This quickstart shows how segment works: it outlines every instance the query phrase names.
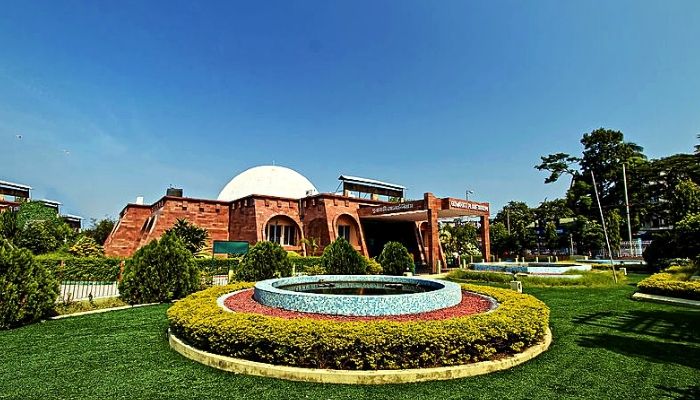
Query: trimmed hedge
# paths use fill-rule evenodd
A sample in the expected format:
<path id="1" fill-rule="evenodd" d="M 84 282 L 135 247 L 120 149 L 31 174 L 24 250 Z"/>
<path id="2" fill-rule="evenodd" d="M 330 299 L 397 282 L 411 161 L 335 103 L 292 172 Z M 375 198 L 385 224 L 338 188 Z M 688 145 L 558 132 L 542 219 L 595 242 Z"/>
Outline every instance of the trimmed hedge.
<path id="1" fill-rule="evenodd" d="M 447 277 L 449 280 L 462 281 L 469 281 L 488 282 L 503 283 L 507 284 L 514 279 L 512 274 L 484 271 L 462 270 L 454 270 L 449 273 Z"/>
<path id="2" fill-rule="evenodd" d="M 321 266 L 321 256 L 308 256 L 304 257 L 298 256 L 300 257 L 289 257 L 291 264 L 295 266 L 296 272 L 305 272 L 309 269 L 316 269 Z"/>
<path id="3" fill-rule="evenodd" d="M 103 281 L 110 282 L 117 281 L 119 275 L 121 259 L 115 258 L 91 257 L 81 257 L 50 255 L 35 256 L 36 261 L 52 272 L 59 281 Z M 63 260 L 63 266 L 60 265 Z"/>
<path id="4" fill-rule="evenodd" d="M 688 299 L 693 300 L 700 300 L 700 281 L 694 281 L 682 280 L 688 277 L 684 274 L 674 273 L 673 266 L 664 272 L 655 274 L 639 282 L 637 286 L 640 292 L 644 293 Z"/>
<path id="5" fill-rule="evenodd" d="M 302 367 L 359 370 L 422 368 L 457 365 L 491 359 L 518 352 L 541 341 L 546 333 L 549 321 L 549 309 L 544 303 L 533 297 L 508 290 L 478 286 L 464 285 L 464 289 L 492 296 L 501 304 L 494 312 L 444 320 L 401 322 L 382 320 L 354 322 L 300 318 L 290 319 L 247 313 L 229 313 L 217 306 L 216 299 L 223 294 L 250 287 L 253 283 L 239 283 L 227 286 L 213 288 L 191 295 L 170 307 L 168 314 L 171 331 L 180 338 L 200 349 L 218 354 L 272 364 Z"/>
<path id="6" fill-rule="evenodd" d="M 517 275 L 517 279 L 528 286 L 551 287 L 561 286 L 570 287 L 576 286 L 595 287 L 610 286 L 615 285 L 612 275 L 612 271 L 606 271 L 593 272 L 585 271 L 570 271 L 565 274 L 581 275 L 581 278 L 548 277 L 529 275 Z M 453 270 L 448 274 L 447 279 L 457 282 L 483 282 L 503 284 L 507 284 L 514 279 L 512 274 L 484 271 L 462 270 Z M 618 272 L 617 274 L 618 284 L 624 284 L 626 277 Z"/>

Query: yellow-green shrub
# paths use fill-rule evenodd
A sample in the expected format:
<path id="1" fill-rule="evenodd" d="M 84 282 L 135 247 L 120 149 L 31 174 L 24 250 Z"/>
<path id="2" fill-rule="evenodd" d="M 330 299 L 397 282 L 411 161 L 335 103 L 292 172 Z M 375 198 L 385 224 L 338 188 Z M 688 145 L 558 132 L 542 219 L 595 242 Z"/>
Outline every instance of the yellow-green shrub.
<path id="1" fill-rule="evenodd" d="M 444 320 L 401 322 L 384 320 L 349 322 L 305 318 L 287 319 L 248 313 L 230 313 L 217 306 L 216 299 L 223 294 L 250 287 L 252 283 L 240 283 L 222 287 L 217 287 L 193 294 L 172 306 L 167 312 L 172 332 L 197 348 L 219 354 L 272 364 L 318 368 L 361 370 L 419 368 L 456 365 L 490 359 L 498 355 L 518 352 L 542 340 L 548 326 L 549 310 L 545 304 L 533 297 L 502 289 L 463 285 L 465 289 L 494 297 L 501 304 L 494 312 Z"/>
<path id="2" fill-rule="evenodd" d="M 694 300 L 700 300 L 700 281 L 686 281 L 681 279 L 678 274 L 675 274 L 671 272 L 664 272 L 655 274 L 639 282 L 637 286 L 642 293 L 653 294 L 666 296 L 684 298 Z"/>

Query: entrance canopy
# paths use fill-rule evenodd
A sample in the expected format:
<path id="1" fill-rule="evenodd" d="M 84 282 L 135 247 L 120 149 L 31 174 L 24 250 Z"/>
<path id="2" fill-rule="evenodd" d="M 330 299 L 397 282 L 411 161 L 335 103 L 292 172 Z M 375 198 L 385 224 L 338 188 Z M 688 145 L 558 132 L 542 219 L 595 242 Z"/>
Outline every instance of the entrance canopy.
<path id="1" fill-rule="evenodd" d="M 424 199 L 414 201 L 378 206 L 361 208 L 357 211 L 361 219 L 394 221 L 423 221 L 428 220 L 428 208 Z M 437 213 L 437 218 L 455 218 L 467 216 L 489 217 L 489 204 L 454 198 L 442 198 L 437 201 L 433 208 Z"/>

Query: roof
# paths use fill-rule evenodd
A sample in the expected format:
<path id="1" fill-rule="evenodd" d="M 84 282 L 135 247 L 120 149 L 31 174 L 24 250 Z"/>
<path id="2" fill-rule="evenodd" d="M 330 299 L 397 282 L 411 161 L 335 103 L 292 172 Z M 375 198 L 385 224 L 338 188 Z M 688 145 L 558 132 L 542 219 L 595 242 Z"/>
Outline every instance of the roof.
<path id="1" fill-rule="evenodd" d="M 73 215 L 69 214 L 62 214 L 61 217 L 68 219 L 79 220 L 81 220 L 84 219 L 80 216 Z"/>
<path id="2" fill-rule="evenodd" d="M 244 171 L 233 178 L 221 191 L 217 199 L 220 201 L 231 201 L 252 195 L 257 195 L 272 196 L 284 198 L 300 199 L 307 196 L 307 193 L 318 192 L 314 185 L 305 177 L 292 169 L 281 166 L 257 166 Z"/>
<path id="3" fill-rule="evenodd" d="M 372 179 L 357 177 L 346 175 L 341 175 L 338 179 L 344 182 L 357 183 L 361 184 L 389 189 L 396 190 L 404 190 L 407 189 L 403 186 L 391 183 L 384 182 Z"/>
<path id="4" fill-rule="evenodd" d="M 43 203 L 47 205 L 53 205 L 58 206 L 62 205 L 62 203 L 54 200 L 44 199 L 38 199 L 32 201 L 37 201 Z"/>
<path id="5" fill-rule="evenodd" d="M 16 189 L 27 190 L 32 190 L 32 187 L 31 187 L 27 185 L 5 181 L 0 180 L 0 186 L 3 186 Z"/>

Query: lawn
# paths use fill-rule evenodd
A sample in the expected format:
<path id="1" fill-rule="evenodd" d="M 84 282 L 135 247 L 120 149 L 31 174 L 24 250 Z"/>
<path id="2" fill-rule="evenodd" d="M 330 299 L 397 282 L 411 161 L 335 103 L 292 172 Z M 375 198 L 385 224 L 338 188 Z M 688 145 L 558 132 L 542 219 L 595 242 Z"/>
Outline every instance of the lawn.
<path id="1" fill-rule="evenodd" d="M 0 333 L 0 399 L 44 399 L 65 398 L 88 399 L 285 399 L 468 399 L 560 399 L 564 398 L 677 399 L 700 399 L 700 311 L 680 307 L 630 301 L 635 286 L 630 284 L 612 288 L 534 288 L 525 290 L 546 302 L 552 310 L 551 324 L 555 340 L 550 350 L 526 364 L 507 371 L 484 376 L 443 382 L 369 387 L 310 384 L 228 374 L 191 362 L 170 350 L 165 337 L 167 322 L 165 315 L 166 305 L 146 307 L 46 322 Z"/>

